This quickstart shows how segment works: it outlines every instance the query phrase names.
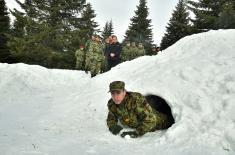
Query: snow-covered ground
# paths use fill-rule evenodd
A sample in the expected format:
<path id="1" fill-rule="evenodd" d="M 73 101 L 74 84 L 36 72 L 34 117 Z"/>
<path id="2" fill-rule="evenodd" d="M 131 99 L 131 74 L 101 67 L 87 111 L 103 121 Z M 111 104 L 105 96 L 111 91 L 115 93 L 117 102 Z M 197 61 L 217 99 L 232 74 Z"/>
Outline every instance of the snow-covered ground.
<path id="1" fill-rule="evenodd" d="M 48 69 L 38 66 L 22 64 L 0 64 L 0 155 L 81 155 L 85 154 L 114 155 L 126 154 L 131 155 L 135 154 L 140 155 L 229 155 L 235 154 L 235 52 L 235 30 L 218 30 L 186 37 L 156 56 L 146 56 L 119 65 L 108 72 L 97 76 L 93 78 L 81 71 L 56 70 Z M 140 138 L 134 139 L 124 139 L 119 136 L 112 135 L 108 130 L 106 125 L 107 109 L 106 105 L 109 98 L 108 89 L 109 83 L 114 80 L 125 80 L 127 90 L 136 91 L 146 94 L 156 94 L 166 99 L 171 107 L 176 122 L 169 130 L 149 133 Z"/>

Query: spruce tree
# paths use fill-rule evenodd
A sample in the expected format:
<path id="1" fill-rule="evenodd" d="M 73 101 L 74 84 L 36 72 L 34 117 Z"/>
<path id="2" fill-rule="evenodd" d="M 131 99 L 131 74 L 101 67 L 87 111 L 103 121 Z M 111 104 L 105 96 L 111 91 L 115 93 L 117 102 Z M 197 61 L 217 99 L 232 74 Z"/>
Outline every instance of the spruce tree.
<path id="1" fill-rule="evenodd" d="M 108 28 L 109 28 L 109 34 L 111 35 L 115 34 L 114 33 L 113 23 L 112 20 L 110 20 Z"/>
<path id="2" fill-rule="evenodd" d="M 84 8 L 85 0 L 78 1 L 70 0 L 46 0 L 42 3 L 41 1 L 35 0 L 25 0 L 24 4 L 17 0 L 16 0 L 21 7 L 25 13 L 23 14 L 18 11 L 12 11 L 14 16 L 16 17 L 16 21 L 13 25 L 21 25 L 17 27 L 23 26 L 23 29 L 14 27 L 16 28 L 15 34 L 20 33 L 25 33 L 22 36 L 12 35 L 11 40 L 9 44 L 13 52 L 12 53 L 19 58 L 20 61 L 27 63 L 33 64 L 37 64 L 48 67 L 53 68 L 73 68 L 75 63 L 74 52 L 79 47 L 79 43 L 80 39 L 77 39 L 78 34 L 80 34 L 81 28 L 83 25 L 81 23 L 81 12 Z"/>
<path id="3" fill-rule="evenodd" d="M 191 11 L 195 14 L 195 19 L 191 19 L 192 23 L 193 21 L 194 26 L 198 33 L 199 32 L 206 31 L 212 29 L 217 29 L 216 23 L 218 19 L 220 14 L 223 10 L 223 8 L 224 4 L 229 3 L 230 3 L 233 5 L 233 9 L 235 4 L 234 0 L 200 0 L 197 2 L 191 0 L 189 1 L 188 2 L 188 6 Z"/>
<path id="4" fill-rule="evenodd" d="M 146 0 L 140 0 L 139 3 L 138 7 L 137 5 L 137 9 L 135 12 L 135 16 L 130 19 L 131 21 L 131 22 L 125 35 L 125 40 L 127 39 L 131 41 L 139 42 L 144 44 L 145 48 L 151 48 L 151 45 L 153 41 L 152 36 L 151 19 L 148 19 L 149 12 L 148 11 L 147 4 Z"/>
<path id="5" fill-rule="evenodd" d="M 180 39 L 190 34 L 189 16 L 186 5 L 184 1 L 185 0 L 179 0 L 179 1 L 174 11 L 173 12 L 167 27 L 166 28 L 166 32 L 162 39 L 161 44 L 161 49 L 163 50 L 172 45 Z"/>
<path id="6" fill-rule="evenodd" d="M 111 19 L 109 22 L 106 22 L 101 35 L 102 35 L 103 39 L 107 38 L 107 37 L 112 35 L 113 33 L 113 24 Z"/>
<path id="7" fill-rule="evenodd" d="M 10 27 L 10 18 L 9 20 L 8 12 L 6 6 L 5 0 L 0 0 L 0 62 L 9 63 L 11 63 L 12 60 L 11 59 L 10 52 L 7 46 L 7 40 L 8 42 L 7 35 L 9 33 Z"/>
<path id="8" fill-rule="evenodd" d="M 25 35 L 25 29 L 24 31 L 25 26 L 25 22 L 26 24 L 24 17 L 24 13 L 19 11 L 15 9 L 13 10 L 15 11 L 10 11 L 11 13 L 15 18 L 14 23 L 13 21 L 13 26 L 11 30 L 11 34 L 12 33 L 14 37 L 21 37 Z"/>
<path id="9" fill-rule="evenodd" d="M 92 34 L 94 33 L 98 33 L 99 31 L 100 30 L 96 27 L 100 26 L 96 23 L 94 19 L 96 16 L 95 12 L 92 8 L 91 4 L 89 3 L 88 2 L 85 8 L 82 13 L 82 29 L 86 34 L 85 39 L 86 37 L 86 40 L 91 37 Z"/>
<path id="10" fill-rule="evenodd" d="M 235 9 L 234 11 L 232 3 L 227 3 L 225 4 L 224 4 L 222 12 L 220 13 L 218 18 L 216 22 L 216 28 L 221 29 L 235 29 Z"/>

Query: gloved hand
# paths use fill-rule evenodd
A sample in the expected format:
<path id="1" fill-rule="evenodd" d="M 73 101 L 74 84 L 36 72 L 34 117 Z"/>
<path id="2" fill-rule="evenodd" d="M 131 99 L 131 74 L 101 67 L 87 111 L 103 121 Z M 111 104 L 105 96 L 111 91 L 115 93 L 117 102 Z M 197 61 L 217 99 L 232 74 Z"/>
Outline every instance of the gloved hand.
<path id="1" fill-rule="evenodd" d="M 121 134 L 121 138 L 122 136 L 123 138 L 127 135 L 128 135 L 132 138 L 137 138 L 139 136 L 136 131 L 127 131 L 129 132 L 124 132 Z"/>
<path id="2" fill-rule="evenodd" d="M 109 131 L 113 133 L 111 134 L 117 135 L 123 128 L 119 125 L 114 125 L 108 129 L 110 130 Z"/>

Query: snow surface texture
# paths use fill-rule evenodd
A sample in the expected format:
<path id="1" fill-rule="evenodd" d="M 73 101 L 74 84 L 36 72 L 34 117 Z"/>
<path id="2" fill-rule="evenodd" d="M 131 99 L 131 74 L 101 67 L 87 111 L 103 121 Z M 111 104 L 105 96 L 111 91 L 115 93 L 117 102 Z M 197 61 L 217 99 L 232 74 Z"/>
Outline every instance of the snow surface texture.
<path id="1" fill-rule="evenodd" d="M 22 64 L 0 64 L 0 155 L 26 155 L 30 154 L 49 155 L 81 155 L 85 154 L 116 155 L 124 154 L 151 155 L 230 155 L 235 154 L 235 58 L 235 30 L 218 30 L 186 37 L 156 56 L 144 56 L 129 62 L 122 63 L 108 72 L 91 78 L 89 74 L 79 71 L 58 70 L 48 69 L 38 66 Z M 106 104 L 109 98 L 108 89 L 109 83 L 114 80 L 125 80 L 127 90 L 140 92 L 144 94 L 154 94 L 165 98 L 171 107 L 176 122 L 169 130 L 149 133 L 140 138 L 134 139 L 111 135 L 106 126 L 107 108 Z"/>

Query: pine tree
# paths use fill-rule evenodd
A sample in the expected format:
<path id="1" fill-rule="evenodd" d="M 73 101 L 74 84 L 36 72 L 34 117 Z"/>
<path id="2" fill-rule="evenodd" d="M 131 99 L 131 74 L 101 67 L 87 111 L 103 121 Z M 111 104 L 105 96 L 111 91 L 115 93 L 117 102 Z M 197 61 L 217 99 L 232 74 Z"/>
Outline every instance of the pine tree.
<path id="1" fill-rule="evenodd" d="M 112 20 L 110 20 L 108 28 L 109 28 L 109 34 L 111 35 L 115 34 L 114 33 L 113 23 Z"/>
<path id="2" fill-rule="evenodd" d="M 234 0 L 200 0 L 197 2 L 193 1 L 189 0 L 191 1 L 188 1 L 189 6 L 188 6 L 191 11 L 195 14 L 195 19 L 191 19 L 192 23 L 193 21 L 194 26 L 198 33 L 199 32 L 206 31 L 212 29 L 217 29 L 216 22 L 218 19 L 219 15 L 223 10 L 223 8 L 224 4 L 229 3 L 231 2 L 233 5 L 233 9 L 235 4 Z"/>
<path id="3" fill-rule="evenodd" d="M 99 29 L 97 27 L 100 25 L 96 24 L 98 23 L 94 21 L 94 19 L 96 16 L 95 12 L 92 8 L 91 4 L 89 3 L 88 2 L 83 12 L 82 13 L 82 28 L 87 35 L 85 36 L 86 40 L 91 37 L 92 34 L 95 33 L 99 32 Z"/>
<path id="4" fill-rule="evenodd" d="M 113 24 L 111 19 L 109 22 L 106 22 L 101 35 L 102 35 L 103 39 L 107 38 L 107 37 L 112 35 L 113 33 Z"/>
<path id="5" fill-rule="evenodd" d="M 9 63 L 11 63 L 12 59 L 11 60 L 10 52 L 7 46 L 7 40 L 8 42 L 7 35 L 9 33 L 10 27 L 10 21 L 7 10 L 5 0 L 0 0 L 0 62 Z"/>
<path id="6" fill-rule="evenodd" d="M 13 52 L 12 53 L 21 61 L 25 63 L 36 64 L 52 68 L 73 68 L 75 63 L 74 52 L 79 46 L 79 43 L 75 41 L 80 41 L 80 39 L 77 39 L 77 34 L 81 34 L 81 27 L 83 26 L 81 23 L 81 12 L 84 8 L 85 0 L 78 1 L 70 0 L 46 0 L 42 3 L 41 1 L 35 0 L 25 0 L 24 4 L 18 0 L 16 0 L 21 7 L 25 13 L 23 14 L 16 10 L 12 11 L 14 16 L 17 18 L 14 24 L 15 32 L 14 34 L 21 33 L 25 34 L 21 36 L 15 35 L 11 35 L 11 40 L 9 44 Z"/>
<path id="7" fill-rule="evenodd" d="M 227 3 L 225 4 L 224 4 L 222 12 L 219 15 L 219 17 L 216 22 L 216 28 L 221 29 L 235 29 L 235 9 L 234 11 L 233 6 L 231 3 Z"/>
<path id="8" fill-rule="evenodd" d="M 185 0 L 179 0 L 179 1 L 175 9 L 172 14 L 172 16 L 166 28 L 166 32 L 163 38 L 162 37 L 161 45 L 160 45 L 163 50 L 172 45 L 180 39 L 190 34 L 189 16 L 189 14 L 187 11 L 186 5 L 184 1 Z"/>
<path id="9" fill-rule="evenodd" d="M 135 16 L 131 18 L 131 22 L 125 35 L 125 40 L 127 39 L 131 41 L 139 42 L 143 43 L 146 48 L 151 48 L 151 45 L 153 41 L 152 36 L 151 19 L 148 19 L 148 11 L 147 4 L 146 0 L 140 0 L 139 3 L 138 7 L 137 5 L 137 9 L 135 12 Z"/>
<path id="10" fill-rule="evenodd" d="M 11 34 L 12 33 L 14 37 L 21 37 L 25 35 L 25 30 L 24 30 L 26 22 L 25 21 L 24 17 L 24 13 L 21 12 L 15 9 L 13 10 L 15 11 L 10 11 L 11 13 L 15 18 L 14 23 L 13 21 L 13 26 L 11 30 Z"/>

